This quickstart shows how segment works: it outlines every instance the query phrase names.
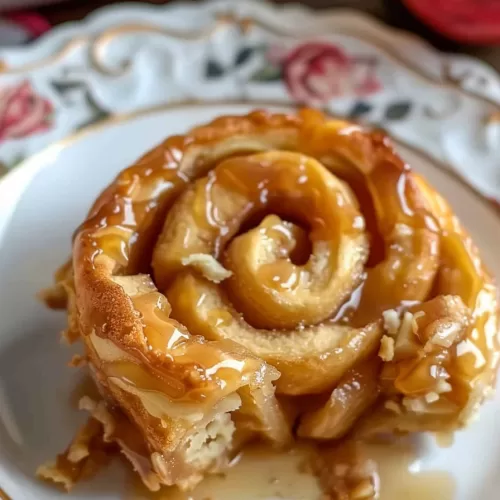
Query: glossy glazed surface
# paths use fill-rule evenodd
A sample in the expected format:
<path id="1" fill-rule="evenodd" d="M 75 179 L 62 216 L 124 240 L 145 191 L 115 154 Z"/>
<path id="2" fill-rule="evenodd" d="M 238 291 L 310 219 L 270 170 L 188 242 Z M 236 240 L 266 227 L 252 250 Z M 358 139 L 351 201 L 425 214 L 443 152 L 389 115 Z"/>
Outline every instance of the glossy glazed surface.
<path id="1" fill-rule="evenodd" d="M 73 258 L 74 281 L 68 276 L 63 282 L 69 293 L 70 330 L 76 328 L 84 339 L 94 377 L 111 401 L 115 401 L 142 432 L 151 451 L 152 471 L 163 484 L 195 484 L 212 462 L 191 464 L 188 457 L 198 425 L 209 426 L 222 406 L 233 415 L 238 443 L 262 436 L 280 445 L 288 441 L 296 422 L 299 436 L 320 439 L 341 438 L 354 427 L 362 436 L 383 431 L 448 431 L 465 426 L 491 388 L 498 361 L 498 326 L 496 290 L 471 241 L 444 200 L 396 155 L 387 137 L 306 109 L 293 116 L 261 111 L 219 118 L 184 135 L 171 137 L 120 174 L 95 202 L 88 217 L 75 234 Z M 300 400 L 280 401 L 281 395 L 319 395 L 306 404 Z M 235 446 L 228 443 L 221 457 Z"/>

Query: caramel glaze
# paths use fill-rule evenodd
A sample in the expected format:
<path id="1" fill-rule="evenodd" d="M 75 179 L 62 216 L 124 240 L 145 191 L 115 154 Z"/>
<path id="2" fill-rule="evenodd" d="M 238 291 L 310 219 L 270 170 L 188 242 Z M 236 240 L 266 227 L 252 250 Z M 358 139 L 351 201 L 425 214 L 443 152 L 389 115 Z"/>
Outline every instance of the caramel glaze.
<path id="1" fill-rule="evenodd" d="M 349 294 L 351 289 L 359 282 L 367 255 L 367 240 L 364 234 L 364 222 L 351 192 L 345 184 L 337 180 L 316 161 L 292 152 L 267 152 L 248 156 L 226 160 L 189 188 L 174 206 L 175 215 L 166 221 L 167 231 L 179 235 L 170 241 L 169 250 L 163 250 L 160 262 L 155 266 L 157 279 L 161 285 L 169 283 L 182 266 L 182 255 L 188 256 L 196 252 L 210 253 L 220 260 L 222 250 L 227 248 L 225 263 L 234 276 L 227 281 L 232 301 L 251 323 L 262 328 L 294 329 L 298 324 L 315 324 L 329 317 Z M 273 215 L 265 218 L 258 227 L 238 236 L 228 245 L 246 219 L 256 212 L 277 214 L 303 222 L 309 229 L 312 253 L 307 263 L 299 266 L 292 263 L 289 254 L 298 244 L 292 231 L 280 217 Z M 184 225 L 189 214 L 193 214 L 189 240 L 180 241 L 180 226 Z M 354 256 L 341 272 L 336 265 L 342 255 L 350 250 Z M 241 258 L 250 246 L 255 251 L 245 259 Z M 320 295 L 329 295 L 328 300 L 318 301 Z M 259 259 L 259 265 L 255 266 L 254 259 Z"/>
<path id="2" fill-rule="evenodd" d="M 405 498 L 416 500 L 427 498 L 446 500 L 452 500 L 456 490 L 453 477 L 444 472 L 430 471 L 412 470 L 412 466 L 418 458 L 418 443 L 405 439 L 397 441 L 366 443 L 348 440 L 339 445 L 319 447 L 313 466 L 329 499 L 340 500 L 372 499 L 389 500 L 398 500 Z"/>
<path id="3" fill-rule="evenodd" d="M 207 408 L 253 381 L 272 380 L 277 376 L 273 368 L 259 359 L 251 345 L 232 338 L 228 330 L 236 324 L 241 332 L 267 332 L 279 346 L 280 336 L 301 338 L 314 332 L 331 326 L 339 336 L 343 327 L 366 337 L 367 324 L 373 336 L 360 356 L 356 346 L 339 343 L 315 360 L 317 367 L 327 358 L 347 352 L 346 371 L 376 353 L 383 332 L 381 314 L 388 309 L 420 311 L 422 302 L 447 294 L 459 297 L 471 315 L 464 334 L 446 351 L 446 362 L 427 363 L 420 376 L 438 380 L 434 366 L 444 367 L 453 391 L 443 396 L 456 410 L 446 425 L 461 426 L 484 397 L 484 389 L 493 383 L 498 362 L 498 324 L 496 290 L 470 239 L 444 200 L 396 155 L 389 140 L 380 132 L 367 132 L 346 122 L 328 119 L 317 111 L 305 110 L 294 116 L 255 111 L 247 116 L 222 117 L 183 136 L 172 136 L 125 171 L 99 196 L 87 219 L 75 233 L 73 259 L 77 307 L 81 332 L 108 339 L 129 356 L 128 365 L 106 367 L 118 378 L 151 391 L 165 393 L 170 400 L 196 402 Z M 187 292 L 181 305 L 170 288 L 186 270 L 197 291 L 199 283 L 216 290 L 218 305 L 210 310 L 205 323 L 194 316 L 202 296 Z M 233 274 L 218 286 L 183 265 L 182 258 L 198 253 L 212 255 Z M 112 278 L 150 272 L 152 249 L 156 284 L 169 300 L 156 290 L 134 297 Z M 315 380 L 310 383 L 311 392 L 331 391 L 340 381 L 340 374 L 321 384 Z M 263 212 L 266 216 L 257 228 L 239 234 L 247 219 Z M 280 358 L 275 364 L 286 379 L 287 363 Z M 299 303 L 311 304 L 297 316 L 292 314 Z M 376 386 L 392 398 L 395 387 Z M 399 375 L 393 371 L 385 378 L 392 381 Z M 381 418 L 388 418 L 386 409 L 380 407 Z M 330 292 L 334 283 L 338 284 L 338 294 Z M 304 256 L 305 248 L 311 247 L 311 257 Z M 249 294 L 248 287 L 266 300 Z M 211 324 L 211 330 L 197 330 Z M 135 411 L 127 413 L 137 420 Z"/>
<path id="4" fill-rule="evenodd" d="M 364 443 L 347 441 L 338 446 L 323 446 L 315 448 L 303 445 L 286 453 L 279 453 L 263 446 L 251 446 L 245 449 L 231 467 L 222 475 L 208 477 L 189 493 L 180 492 L 177 488 L 164 488 L 154 493 L 150 492 L 138 481 L 136 476 L 131 477 L 126 500 L 233 500 L 236 494 L 243 500 L 271 498 L 321 500 L 400 500 L 405 497 L 411 500 L 421 500 L 425 498 L 444 500 L 452 500 L 457 489 L 452 476 L 443 471 L 430 471 L 414 470 L 419 457 L 418 443 L 407 440 L 402 441 Z M 316 481 L 311 472 L 317 475 Z"/>

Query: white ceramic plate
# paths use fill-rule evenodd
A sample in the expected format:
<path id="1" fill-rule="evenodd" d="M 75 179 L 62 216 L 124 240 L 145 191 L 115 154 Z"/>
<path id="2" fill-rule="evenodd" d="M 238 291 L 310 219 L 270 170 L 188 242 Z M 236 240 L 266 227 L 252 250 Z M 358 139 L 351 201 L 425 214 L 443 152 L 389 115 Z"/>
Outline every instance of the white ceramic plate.
<path id="1" fill-rule="evenodd" d="M 71 234 L 100 190 L 122 169 L 166 136 L 184 131 L 195 124 L 204 122 L 220 114 L 248 112 L 249 106 L 232 104 L 176 107 L 134 116 L 126 120 L 109 122 L 64 144 L 55 145 L 28 160 L 0 181 L 0 487 L 14 500 L 45 500 L 63 498 L 111 500 L 123 498 L 123 477 L 120 470 L 105 472 L 89 483 L 80 486 L 68 497 L 34 479 L 35 467 L 63 450 L 83 417 L 68 403 L 78 378 L 76 371 L 65 366 L 71 355 L 69 348 L 59 345 L 58 334 L 65 324 L 64 314 L 48 311 L 34 297 L 39 289 L 51 283 L 53 272 L 69 253 Z M 500 428 L 496 422 L 500 401 L 499 397 L 482 408 L 480 421 L 458 434 L 452 448 L 439 449 L 431 443 L 420 464 L 423 469 L 450 471 L 457 483 L 456 500 L 497 500 L 500 489 Z M 411 149 L 401 146 L 400 151 L 410 164 L 429 179 L 449 200 L 479 245 L 489 266 L 499 277 L 500 219 L 492 207 L 458 179 Z M 312 500 L 303 491 L 292 499 Z M 296 472 L 290 470 L 290 480 L 295 478 L 303 484 Z M 240 500 L 254 500 L 244 496 L 244 492 L 238 492 Z M 227 500 L 218 493 L 213 500 Z M 299 483 L 295 491 L 301 492 Z"/>

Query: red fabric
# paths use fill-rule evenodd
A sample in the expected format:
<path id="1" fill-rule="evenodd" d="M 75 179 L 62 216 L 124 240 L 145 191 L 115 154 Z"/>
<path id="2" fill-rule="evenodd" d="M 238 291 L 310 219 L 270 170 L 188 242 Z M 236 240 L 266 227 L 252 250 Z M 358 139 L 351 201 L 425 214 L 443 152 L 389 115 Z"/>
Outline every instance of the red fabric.
<path id="1" fill-rule="evenodd" d="M 403 0 L 408 9 L 433 29 L 447 37 L 464 43 L 481 44 L 495 44 L 500 43 L 500 0 Z"/>
<path id="2" fill-rule="evenodd" d="M 39 36 L 49 30 L 51 27 L 47 20 L 38 14 L 34 12 L 13 12 L 7 13 L 3 16 L 12 22 L 17 24 L 21 26 L 29 33 L 31 38 Z"/>

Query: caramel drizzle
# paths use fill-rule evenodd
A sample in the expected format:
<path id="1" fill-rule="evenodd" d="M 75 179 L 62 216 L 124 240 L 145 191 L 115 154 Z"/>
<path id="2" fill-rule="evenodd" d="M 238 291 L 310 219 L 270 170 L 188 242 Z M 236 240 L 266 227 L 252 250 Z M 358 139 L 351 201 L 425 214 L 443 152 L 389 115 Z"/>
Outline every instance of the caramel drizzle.
<path id="1" fill-rule="evenodd" d="M 137 164 L 121 173 L 113 184 L 103 193 L 90 212 L 89 217 L 79 229 L 75 241 L 75 266 L 82 255 L 90 272 L 98 276 L 102 269 L 114 274 L 133 274 L 150 266 L 143 258 L 148 255 L 163 219 L 174 201 L 196 175 L 202 175 L 208 171 L 206 221 L 219 235 L 213 254 L 220 255 L 235 231 L 214 210 L 216 194 L 210 190 L 220 173 L 214 174 L 209 160 L 196 173 L 182 168 L 188 154 L 200 147 L 213 145 L 234 135 L 256 134 L 276 130 L 292 130 L 299 135 L 298 151 L 323 160 L 326 167 L 345 180 L 353 178 L 351 171 L 359 167 L 377 215 L 378 229 L 385 241 L 385 259 L 367 271 L 347 301 L 344 310 L 350 317 L 335 315 L 335 321 L 363 325 L 377 319 L 383 310 L 399 306 L 406 301 L 423 301 L 433 294 L 458 294 L 471 309 L 474 319 L 465 337 L 457 346 L 453 361 L 457 377 L 468 381 L 470 392 L 481 372 L 493 372 L 498 362 L 497 306 L 494 288 L 476 253 L 474 246 L 443 201 L 440 206 L 432 206 L 433 191 L 424 197 L 420 191 L 428 189 L 393 152 L 388 139 L 378 134 L 368 136 L 356 127 L 342 125 L 334 127 L 322 116 L 308 110 L 296 117 L 255 112 L 245 117 L 223 117 L 192 131 L 189 135 L 172 137 L 141 159 Z M 172 363 L 172 352 L 178 349 L 188 352 L 186 359 L 211 380 L 226 356 L 223 347 L 214 349 L 211 363 L 199 362 L 207 357 L 207 345 L 170 325 L 172 321 L 167 314 L 151 322 L 144 306 L 134 303 L 134 307 L 142 316 L 142 325 L 155 352 L 162 351 L 163 360 L 169 367 Z M 234 168 L 228 168 L 223 181 L 240 192 L 253 188 L 253 209 L 267 204 L 271 192 L 278 186 L 264 176 L 255 184 L 255 172 L 243 178 L 234 177 Z M 174 338 L 158 341 L 152 333 L 163 329 L 157 322 L 165 325 Z M 319 234 L 332 220 L 317 220 Z M 235 378 L 248 376 L 249 371 L 242 370 Z M 97 328 L 104 334 L 104 321 Z M 280 283 L 287 281 L 290 276 L 284 276 Z M 175 355 L 174 364 L 181 358 Z M 221 375 L 216 384 L 226 377 Z M 179 345 L 171 350 L 170 344 Z M 244 207 L 244 213 L 252 211 Z"/>

